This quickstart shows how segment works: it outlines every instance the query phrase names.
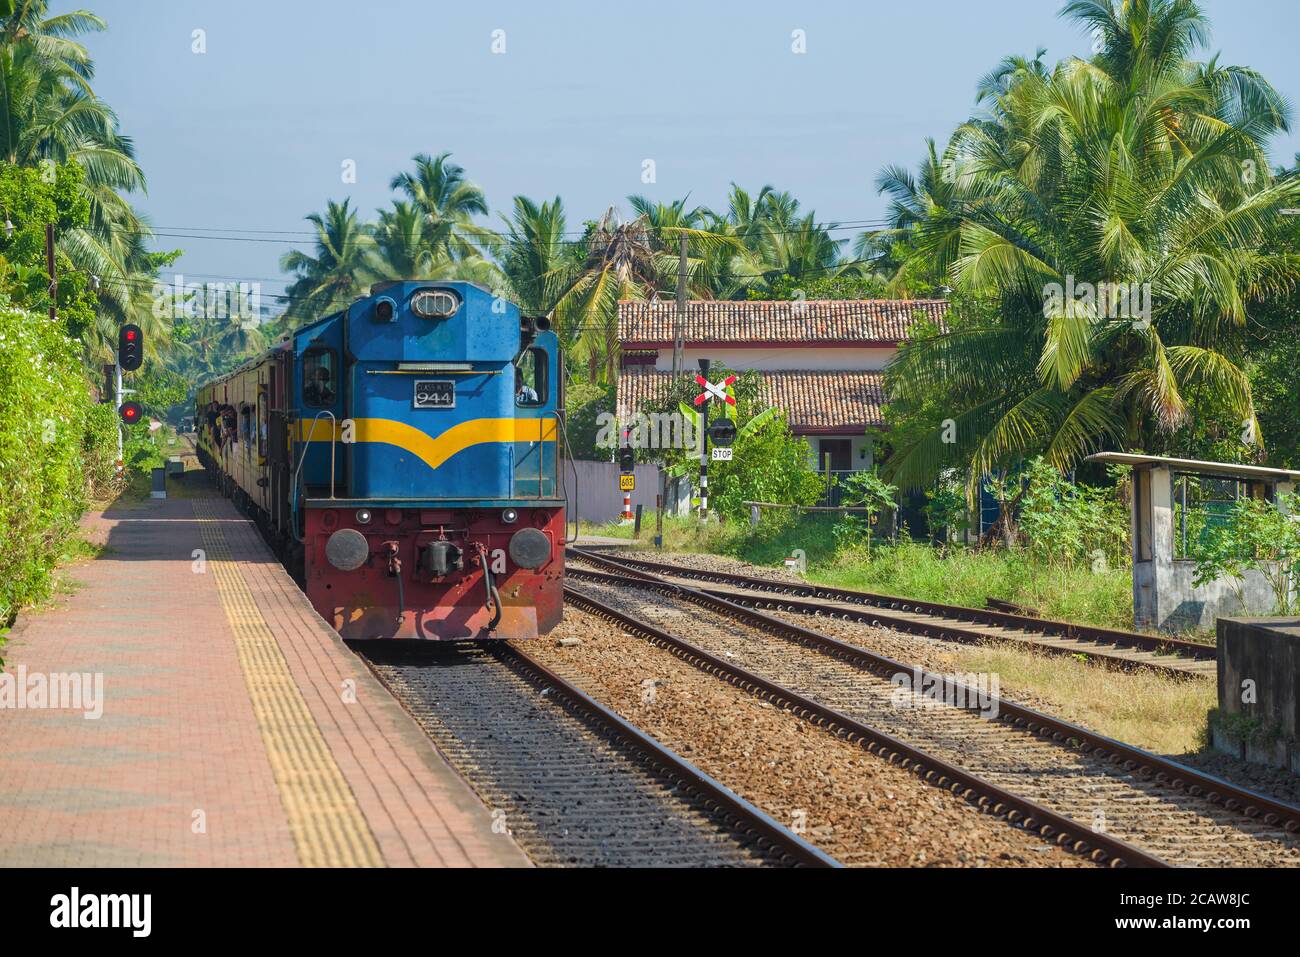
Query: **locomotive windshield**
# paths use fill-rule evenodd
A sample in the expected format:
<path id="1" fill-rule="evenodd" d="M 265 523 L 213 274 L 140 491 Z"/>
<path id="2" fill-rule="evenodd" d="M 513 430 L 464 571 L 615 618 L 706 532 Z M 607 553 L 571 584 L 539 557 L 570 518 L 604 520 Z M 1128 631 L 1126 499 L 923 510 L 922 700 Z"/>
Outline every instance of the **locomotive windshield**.
<path id="1" fill-rule="evenodd" d="M 538 406 L 544 403 L 546 396 L 545 372 L 547 364 L 545 353 L 540 349 L 534 347 L 526 350 L 518 360 L 515 367 L 516 389 L 516 404 L 520 406 Z"/>

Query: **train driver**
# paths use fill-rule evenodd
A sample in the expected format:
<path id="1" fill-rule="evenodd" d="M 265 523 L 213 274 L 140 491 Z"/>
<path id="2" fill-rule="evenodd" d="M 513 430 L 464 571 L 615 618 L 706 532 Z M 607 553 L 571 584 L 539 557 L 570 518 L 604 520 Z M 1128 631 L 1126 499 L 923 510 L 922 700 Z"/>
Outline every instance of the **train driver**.
<path id="1" fill-rule="evenodd" d="M 330 379 L 330 370 L 322 365 L 316 367 L 313 379 L 306 384 L 304 388 L 305 398 L 308 404 L 317 407 L 326 407 L 334 404 L 335 394 Z"/>

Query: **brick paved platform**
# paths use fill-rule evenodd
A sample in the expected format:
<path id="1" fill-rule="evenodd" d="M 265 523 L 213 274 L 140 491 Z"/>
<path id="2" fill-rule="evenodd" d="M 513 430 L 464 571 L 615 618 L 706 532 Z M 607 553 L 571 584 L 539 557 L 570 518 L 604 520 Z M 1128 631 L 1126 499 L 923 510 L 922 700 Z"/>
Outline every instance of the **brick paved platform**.
<path id="1" fill-rule="evenodd" d="M 256 866 L 260 865 L 525 866 L 527 861 L 508 836 L 491 833 L 490 814 L 410 719 L 314 611 L 249 523 L 224 498 L 170 498 L 114 507 L 86 521 L 92 539 L 108 544 L 101 557 L 70 570 L 76 592 L 21 620 L 1 652 L 11 676 L 25 668 L 29 690 L 35 675 L 79 673 L 103 676 L 102 715 L 88 720 L 86 699 L 76 708 L 0 707 L 0 866 Z"/>

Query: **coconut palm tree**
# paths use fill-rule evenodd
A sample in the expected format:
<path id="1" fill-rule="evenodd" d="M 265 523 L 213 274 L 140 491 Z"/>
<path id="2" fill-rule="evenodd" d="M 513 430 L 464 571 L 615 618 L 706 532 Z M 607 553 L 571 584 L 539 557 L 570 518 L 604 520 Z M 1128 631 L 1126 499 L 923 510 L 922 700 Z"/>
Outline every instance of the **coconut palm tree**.
<path id="1" fill-rule="evenodd" d="M 484 249 L 495 249 L 500 238 L 491 230 L 472 222 L 472 216 L 488 214 L 487 198 L 479 187 L 466 179 L 463 167 L 450 161 L 450 152 L 443 152 L 434 157 L 424 154 L 414 156 L 415 172 L 403 172 L 393 177 L 389 188 L 402 192 L 423 217 L 422 242 L 436 252 L 445 254 L 448 259 L 462 259 L 480 256 Z"/>
<path id="2" fill-rule="evenodd" d="M 505 227 L 499 254 L 502 269 L 514 297 L 525 314 L 532 316 L 548 315 L 576 277 L 585 254 L 579 243 L 566 237 L 566 216 L 561 198 L 539 204 L 525 196 L 515 196 L 511 218 L 502 217 Z"/>
<path id="3" fill-rule="evenodd" d="M 1235 362 L 1250 304 L 1293 286 L 1300 262 L 1280 236 L 1279 209 L 1300 199 L 1300 180 L 1271 176 L 1263 149 L 1267 137 L 1287 126 L 1287 108 L 1281 97 L 1253 70 L 1188 59 L 1208 33 L 1206 18 L 1192 0 L 1076 0 L 1062 11 L 1102 40 L 1092 60 L 1066 59 L 1050 70 L 1031 61 L 995 70 L 979 89 L 988 111 L 960 127 L 946 152 L 955 170 L 941 203 L 902 201 L 899 214 L 915 256 L 943 270 L 960 293 L 997 302 L 993 318 L 955 319 L 948 332 L 906 344 L 888 370 L 891 396 L 906 407 L 926 407 L 931 420 L 897 448 L 886 469 L 891 478 L 913 488 L 923 485 L 949 464 L 968 464 L 972 493 L 982 475 L 1039 453 L 1064 470 L 1089 451 L 1108 445 L 1153 450 L 1188 419 L 1195 402 L 1218 405 L 1252 428 L 1256 418 L 1248 379 Z M 1119 289 L 1137 291 L 1149 311 L 1113 294 Z"/>
<path id="4" fill-rule="evenodd" d="M 623 222 L 611 206 L 597 222 L 590 224 L 583 242 L 586 255 L 568 286 L 560 295 L 553 309 L 556 327 L 576 360 L 587 364 L 591 381 L 614 379 L 618 358 L 617 303 L 623 300 L 643 301 L 657 293 L 668 268 L 668 255 L 655 249 L 656 241 L 644 216 Z"/>
<path id="5" fill-rule="evenodd" d="M 377 276 L 374 262 L 375 244 L 370 227 L 359 220 L 356 210 L 350 208 L 350 199 L 339 203 L 330 201 L 324 214 L 313 213 L 305 217 L 317 231 L 314 255 L 292 249 L 281 258 L 280 268 L 297 276 L 285 292 L 291 303 L 286 311 L 286 323 L 301 324 L 339 310 L 364 293 Z"/>
<path id="6" fill-rule="evenodd" d="M 72 38 L 105 28 L 104 20 L 83 10 L 48 17 L 46 0 L 17 0 L 0 19 L 0 153 L 8 162 L 25 166 L 76 163 L 86 171 L 83 189 L 91 207 L 89 225 L 60 234 L 60 247 L 79 269 L 100 278 L 100 302 L 106 313 L 95 328 L 110 326 L 127 318 L 146 320 L 132 291 L 148 284 L 152 274 L 145 251 L 148 226 L 121 194 L 145 189 L 144 175 L 135 160 L 132 141 L 121 133 L 116 115 L 92 90 L 93 67 L 87 50 Z M 88 352 L 103 351 L 103 342 L 87 342 Z"/>
<path id="7" fill-rule="evenodd" d="M 424 213 L 412 203 L 398 199 L 391 208 L 378 210 L 379 219 L 363 242 L 374 244 L 368 259 L 370 270 L 376 279 L 421 279 L 468 280 L 495 289 L 501 285 L 501 273 L 494 264 L 475 251 L 454 259 L 445 246 L 430 241 Z"/>

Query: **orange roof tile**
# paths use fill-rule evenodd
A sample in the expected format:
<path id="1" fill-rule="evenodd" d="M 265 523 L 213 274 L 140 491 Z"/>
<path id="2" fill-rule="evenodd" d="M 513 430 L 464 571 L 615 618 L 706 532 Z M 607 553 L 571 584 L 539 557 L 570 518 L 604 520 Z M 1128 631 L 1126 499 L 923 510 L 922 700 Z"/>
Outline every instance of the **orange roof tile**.
<path id="1" fill-rule="evenodd" d="M 918 317 L 941 323 L 948 306 L 947 300 L 931 300 L 703 301 L 687 302 L 683 333 L 686 343 L 761 342 L 898 342 L 906 338 L 909 330 Z M 619 338 L 625 349 L 651 343 L 673 342 L 677 307 L 670 299 L 650 302 L 621 301 L 618 305 Z"/>
<path id="2" fill-rule="evenodd" d="M 883 425 L 882 407 L 884 403 L 883 373 L 878 371 L 791 370 L 787 371 L 758 371 L 763 385 L 762 402 L 783 409 L 793 431 L 806 432 L 834 429 L 854 430 Z M 617 388 L 617 415 L 625 422 L 632 414 L 660 401 L 668 394 L 672 375 L 671 371 L 642 367 L 629 367 L 621 370 Z"/>

